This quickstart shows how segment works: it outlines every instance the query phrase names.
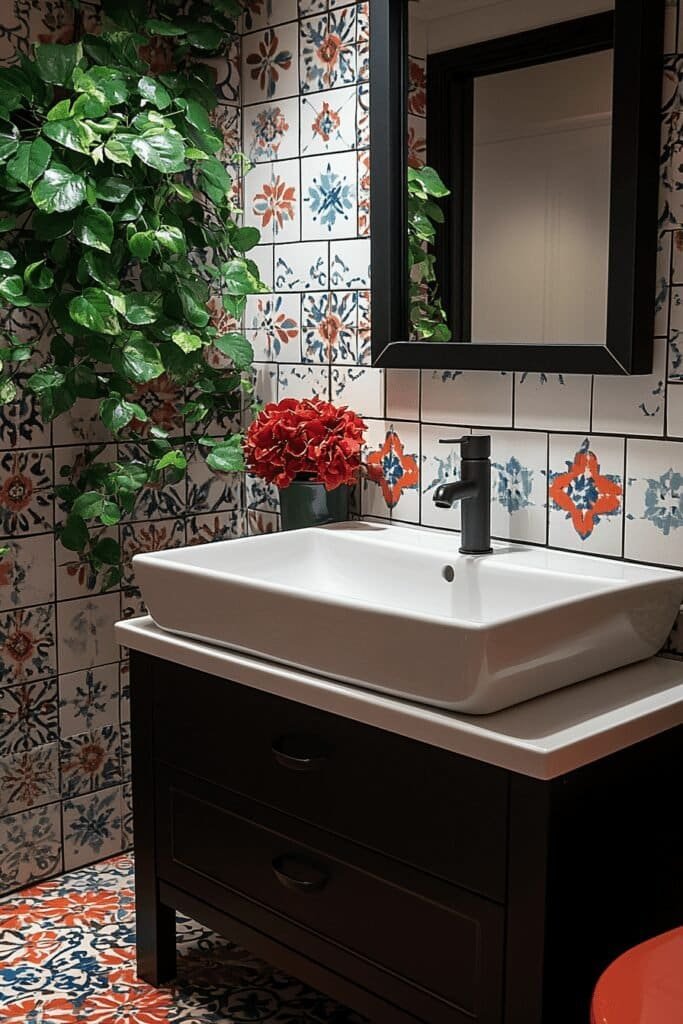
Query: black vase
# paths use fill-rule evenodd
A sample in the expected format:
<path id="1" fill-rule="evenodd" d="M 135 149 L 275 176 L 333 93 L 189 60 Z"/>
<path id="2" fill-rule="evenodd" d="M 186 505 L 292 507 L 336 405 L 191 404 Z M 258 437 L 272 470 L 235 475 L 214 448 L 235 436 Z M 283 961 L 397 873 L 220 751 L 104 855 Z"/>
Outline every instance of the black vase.
<path id="1" fill-rule="evenodd" d="M 308 480 L 294 480 L 290 486 L 279 490 L 281 515 L 281 530 L 286 531 L 341 522 L 348 520 L 349 502 L 349 489 L 346 484 L 328 492 L 322 483 Z"/>

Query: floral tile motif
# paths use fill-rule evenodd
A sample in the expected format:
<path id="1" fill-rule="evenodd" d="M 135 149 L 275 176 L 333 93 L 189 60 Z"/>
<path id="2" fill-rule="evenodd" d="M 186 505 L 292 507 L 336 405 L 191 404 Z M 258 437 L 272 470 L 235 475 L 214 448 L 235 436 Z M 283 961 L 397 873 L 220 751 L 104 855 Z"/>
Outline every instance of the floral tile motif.
<path id="1" fill-rule="evenodd" d="M 192 516 L 187 519 L 187 541 L 189 545 L 193 545 L 234 539 L 243 535 L 245 531 L 244 520 L 244 512 L 240 509 L 233 509 L 208 514 Z"/>
<path id="2" fill-rule="evenodd" d="M 53 539 L 50 534 L 23 537 L 4 541 L 2 546 L 9 549 L 4 555 L 0 555 L 0 611 L 16 607 L 50 602 L 54 600 L 54 548 Z"/>
<path id="3" fill-rule="evenodd" d="M 219 473 L 211 471 L 202 455 L 194 453 L 188 461 L 188 491 L 187 508 L 188 512 L 201 513 L 215 512 L 240 507 L 242 503 L 242 474 Z M 166 543 L 162 546 L 174 546 L 172 541 Z"/>
<path id="4" fill-rule="evenodd" d="M 177 915 L 178 978 L 173 984 L 157 989 L 136 978 L 135 943 L 134 863 L 132 855 L 125 855 L 71 872 L 58 879 L 38 885 L 2 903 L 0 912 L 8 925 L 3 937 L 3 957 L 0 975 L 2 1020 L 24 1024 L 183 1024 L 221 1024 L 255 1021 L 267 1024 L 365 1024 L 358 1015 L 253 956 L 182 915 Z M 121 805 L 124 820 L 129 807 L 129 790 L 123 789 Z"/>
<path id="5" fill-rule="evenodd" d="M 410 56 L 408 60 L 408 113 L 422 117 L 426 117 L 426 63 L 424 59 Z"/>
<path id="6" fill-rule="evenodd" d="M 491 433 L 492 443 L 492 501 L 491 518 L 492 534 L 496 537 L 520 542 L 545 544 L 547 537 L 547 516 L 548 436 L 539 432 L 495 431 Z"/>
<path id="7" fill-rule="evenodd" d="M 160 427 L 168 432 L 172 436 L 178 436 L 184 434 L 184 421 L 178 410 L 183 404 L 183 389 L 167 375 L 163 374 L 159 378 L 144 384 L 137 385 L 132 400 L 141 405 L 149 417 L 148 422 L 132 421 L 131 426 L 137 433 L 146 436 L 152 426 Z"/>
<path id="8" fill-rule="evenodd" d="M 76 553 L 65 548 L 57 540 L 55 544 L 58 600 L 84 596 L 90 594 L 104 592 L 104 577 L 106 570 L 97 572 L 93 569 L 84 553 Z M 117 527 L 101 529 L 97 536 L 119 540 L 119 531 Z M 116 584 L 111 584 L 106 590 L 112 590 Z"/>
<path id="9" fill-rule="evenodd" d="M 357 171 L 358 188 L 357 201 L 357 232 L 360 237 L 368 237 L 370 233 L 370 149 L 359 151 L 357 155 L 358 166 Z"/>
<path id="10" fill-rule="evenodd" d="M 627 512 L 625 534 L 625 557 L 647 562 L 654 562 L 679 567 L 683 566 L 683 547 L 680 540 L 683 535 L 683 443 L 634 439 L 627 442 Z"/>
<path id="11" fill-rule="evenodd" d="M 263 405 L 277 401 L 277 391 L 278 369 L 277 363 L 264 363 L 255 365 L 253 374 L 254 384 L 254 401 L 259 405 Z"/>
<path id="12" fill-rule="evenodd" d="M 564 470 L 556 471 L 561 451 L 576 442 L 576 438 L 552 435 L 551 439 L 548 493 L 550 508 L 550 541 L 553 546 L 581 549 L 584 545 L 590 552 L 620 556 L 622 552 L 623 483 L 624 441 L 616 438 L 585 438 L 574 455 L 564 458 Z"/>
<path id="13" fill-rule="evenodd" d="M 60 740 L 61 797 L 75 797 L 114 785 L 121 781 L 121 742 L 119 728 L 113 725 L 106 726 Z"/>
<path id="14" fill-rule="evenodd" d="M 246 0 L 244 7 L 244 30 L 248 32 L 276 24 L 294 20 L 298 17 L 297 0 Z"/>
<path id="15" fill-rule="evenodd" d="M 452 509 L 440 509 L 434 504 L 433 495 L 437 488 L 443 484 L 460 479 L 460 453 L 456 446 L 445 445 L 440 443 L 442 437 L 457 437 L 470 432 L 469 428 L 461 426 L 433 426 L 422 423 L 421 432 L 422 464 L 421 473 L 421 509 L 420 520 L 423 525 L 459 530 L 461 526 L 461 509 L 459 501 Z"/>
<path id="16" fill-rule="evenodd" d="M 343 7 L 336 13 L 319 15 L 300 22 L 300 90 L 303 94 L 356 83 L 357 77 L 356 24 L 355 7 Z"/>
<path id="17" fill-rule="evenodd" d="M 241 108 L 220 102 L 210 117 L 212 123 L 223 138 L 223 145 L 217 156 L 226 164 L 230 164 L 235 158 L 236 154 L 242 151 L 241 116 Z"/>
<path id="18" fill-rule="evenodd" d="M 12 611 L 0 615 L 0 682 L 4 685 L 40 679 L 56 674 L 55 619 L 53 605 L 46 604 Z"/>
<path id="19" fill-rule="evenodd" d="M 275 260 L 275 290 L 279 292 L 298 292 L 327 289 L 329 285 L 329 263 L 328 242 L 322 241 L 280 245 L 276 248 Z"/>
<path id="20" fill-rule="evenodd" d="M 357 198 L 357 158 L 354 152 L 335 154 L 329 158 L 321 157 L 306 157 L 301 163 L 302 197 L 302 238 L 308 239 L 349 237 L 355 235 Z"/>
<path id="21" fill-rule="evenodd" d="M 66 870 L 121 852 L 122 846 L 122 799 L 121 786 L 96 793 L 82 796 L 64 802 L 62 806 L 64 841 L 64 860 Z"/>
<path id="22" fill-rule="evenodd" d="M 131 783 L 127 782 L 122 786 L 122 848 L 124 851 L 130 849 L 133 844 L 133 804 L 132 787 Z"/>
<path id="23" fill-rule="evenodd" d="M 256 360 L 264 361 L 292 361 L 300 357 L 299 301 L 297 296 L 277 295 L 270 296 L 261 295 L 248 297 L 245 321 L 246 332 L 253 346 Z"/>
<path id="24" fill-rule="evenodd" d="M 54 521 L 52 496 L 53 480 L 53 463 L 51 451 L 45 450 L 19 451 L 0 452 L 0 534 L 11 535 L 37 533 L 51 529 Z"/>
<path id="25" fill-rule="evenodd" d="M 28 750 L 38 746 L 54 742 L 58 736 L 57 691 L 57 679 L 30 682 L 0 689 L 0 757 Z"/>
<path id="26" fill-rule="evenodd" d="M 26 886 L 40 879 L 58 873 L 62 866 L 60 803 L 53 803 L 0 819 L 0 893 Z"/>
<path id="27" fill-rule="evenodd" d="M 354 149 L 356 145 L 356 120 L 357 88 L 353 86 L 334 90 L 301 96 L 301 155 L 306 156 Z"/>
<path id="28" fill-rule="evenodd" d="M 137 587 L 125 587 L 121 593 L 121 618 L 126 619 L 143 616 L 148 613 L 140 591 Z"/>
<path id="29" fill-rule="evenodd" d="M 81 671 L 63 674 L 59 678 L 59 715 L 61 738 L 66 738 L 108 725 L 116 725 L 119 720 L 119 666 L 115 663 Z"/>
<path id="30" fill-rule="evenodd" d="M 244 99 L 247 104 L 294 95 L 298 92 L 297 40 L 297 29 L 296 22 L 242 37 L 242 83 Z"/>
<path id="31" fill-rule="evenodd" d="M 163 520 L 123 524 L 121 531 L 121 544 L 124 569 L 123 581 L 126 586 L 134 585 L 134 571 L 131 563 L 134 556 L 138 554 L 164 550 L 170 548 L 179 547 L 185 545 L 185 523 L 183 518 L 169 520 Z"/>
<path id="32" fill-rule="evenodd" d="M 244 127 L 245 151 L 252 163 L 267 162 L 299 157 L 299 104 L 296 98 L 244 108 Z"/>
<path id="33" fill-rule="evenodd" d="M 93 597 L 59 602 L 57 609 L 59 640 L 59 662 L 60 670 L 67 673 L 113 662 L 118 659 L 118 648 L 114 635 L 114 624 L 121 616 L 119 593 Z"/>
<path id="34" fill-rule="evenodd" d="M 387 509 L 392 510 L 398 506 L 405 491 L 418 491 L 420 481 L 419 452 L 406 451 L 404 443 L 392 424 L 386 432 L 383 443 L 375 450 L 370 451 L 367 458 L 369 483 L 379 486 Z"/>
<path id="35" fill-rule="evenodd" d="M 304 362 L 317 363 L 341 362 L 348 363 L 356 363 L 358 348 L 358 293 L 354 291 L 308 294 L 302 298 L 302 354 Z"/>
<path id="36" fill-rule="evenodd" d="M 359 81 L 367 82 L 370 77 L 370 39 L 369 16 L 369 0 L 365 0 L 357 6 L 356 27 L 357 51 L 357 73 Z"/>
<path id="37" fill-rule="evenodd" d="M 51 742 L 0 758 L 0 815 L 12 814 L 36 806 L 49 803 L 59 798 L 59 772 L 57 742 Z"/>
<path id="38" fill-rule="evenodd" d="M 262 233 L 262 241 L 274 240 L 280 242 L 297 241 L 299 236 L 299 160 L 291 160 L 274 164 L 260 165 L 247 176 L 247 190 L 252 183 L 252 176 L 263 167 L 268 168 L 268 173 L 260 188 L 253 192 L 251 199 L 247 199 L 247 209 L 249 218 Z"/>
<path id="39" fill-rule="evenodd" d="M 312 397 L 321 398 L 327 401 L 329 397 L 329 369 L 325 366 L 319 366 L 295 364 L 281 364 L 279 368 L 278 395 L 280 400 L 287 398 L 303 399 Z"/>

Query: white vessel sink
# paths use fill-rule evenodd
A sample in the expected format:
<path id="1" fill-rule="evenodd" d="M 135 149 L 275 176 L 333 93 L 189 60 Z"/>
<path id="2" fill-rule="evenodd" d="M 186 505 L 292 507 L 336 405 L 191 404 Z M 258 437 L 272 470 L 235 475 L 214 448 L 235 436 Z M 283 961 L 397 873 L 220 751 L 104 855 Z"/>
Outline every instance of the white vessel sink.
<path id="1" fill-rule="evenodd" d="M 161 628 L 365 687 L 464 712 L 488 713 L 654 655 L 665 641 L 683 599 L 683 573 L 538 548 L 496 543 L 492 555 L 460 556 L 457 535 L 366 523 L 344 524 L 139 555 L 134 558 L 135 573 L 151 616 Z"/>

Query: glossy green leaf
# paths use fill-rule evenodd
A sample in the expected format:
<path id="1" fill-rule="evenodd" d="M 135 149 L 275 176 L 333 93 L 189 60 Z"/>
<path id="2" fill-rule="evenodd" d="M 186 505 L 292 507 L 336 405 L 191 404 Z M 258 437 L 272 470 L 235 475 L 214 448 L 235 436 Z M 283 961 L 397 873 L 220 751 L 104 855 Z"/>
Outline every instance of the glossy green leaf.
<path id="1" fill-rule="evenodd" d="M 198 335 L 182 330 L 178 330 L 173 333 L 172 338 L 173 343 L 177 345 L 183 352 L 188 353 L 202 348 L 203 344 L 202 340 Z"/>
<path id="2" fill-rule="evenodd" d="M 17 299 L 21 296 L 24 290 L 24 283 L 23 278 L 19 275 L 11 275 L 0 278 L 0 296 L 10 302 L 15 303 Z"/>
<path id="3" fill-rule="evenodd" d="M 141 260 L 147 260 L 153 251 L 155 234 L 153 231 L 135 232 L 128 240 L 128 246 L 132 255 Z"/>
<path id="4" fill-rule="evenodd" d="M 139 79 L 137 85 L 138 91 L 142 97 L 160 110 L 162 110 L 169 106 L 171 102 L 171 96 L 161 83 L 157 80 L 148 76 L 144 76 Z"/>
<path id="5" fill-rule="evenodd" d="M 185 166 L 183 138 L 179 133 L 171 129 L 163 132 L 151 133 L 142 137 L 137 137 L 132 140 L 132 150 L 142 162 L 156 170 L 165 173 L 173 173 L 183 170 Z"/>
<path id="6" fill-rule="evenodd" d="M 10 252 L 6 251 L 0 251 L 0 269 L 5 270 L 12 269 L 16 264 L 16 259 Z"/>
<path id="7" fill-rule="evenodd" d="M 109 253 L 114 235 L 114 227 L 111 217 L 103 210 L 96 207 L 88 207 L 81 212 L 76 220 L 74 231 L 76 236 L 83 245 Z"/>
<path id="8" fill-rule="evenodd" d="M 160 357 L 159 352 L 155 345 L 143 338 L 136 338 L 128 342 L 123 348 L 121 362 L 123 371 L 136 383 L 145 383 L 158 377 L 164 372 L 164 367 Z"/>
<path id="9" fill-rule="evenodd" d="M 93 548 L 93 557 L 97 560 L 107 565 L 116 565 L 120 562 L 121 556 L 121 550 L 118 541 L 113 538 L 104 536 L 98 539 Z"/>
<path id="10" fill-rule="evenodd" d="M 7 173 L 17 181 L 29 187 L 42 175 L 49 165 L 52 154 L 52 147 L 43 139 L 39 137 L 31 142 L 21 142 L 14 156 L 7 165 Z"/>
<path id="11" fill-rule="evenodd" d="M 6 161 L 16 153 L 19 145 L 19 132 L 16 126 L 10 122 L 5 120 L 0 120 L 0 163 Z"/>
<path id="12" fill-rule="evenodd" d="M 58 120 L 47 123 L 43 126 L 43 134 L 63 147 L 78 153 L 88 153 L 89 149 L 87 132 L 83 124 L 79 120 L 73 119 Z"/>
<path id="13" fill-rule="evenodd" d="M 229 332 L 225 334 L 217 336 L 214 340 L 214 344 L 216 348 L 231 359 L 237 369 L 243 370 L 250 367 L 254 357 L 253 347 L 246 337 L 238 332 Z"/>
<path id="14" fill-rule="evenodd" d="M 259 244 L 261 237 L 260 231 L 254 227 L 239 227 L 231 235 L 230 240 L 233 247 L 240 252 L 247 252 Z"/>
<path id="15" fill-rule="evenodd" d="M 69 550 L 80 552 L 84 550 L 87 546 L 89 541 L 89 532 L 86 523 L 82 517 L 73 513 L 68 516 L 64 525 L 59 532 L 59 539 L 63 547 Z"/>
<path id="16" fill-rule="evenodd" d="M 34 49 L 35 58 L 38 70 L 43 81 L 57 85 L 66 86 L 70 84 L 74 69 L 81 58 L 83 52 L 81 44 L 56 44 L 46 43 L 36 45 Z"/>
<path id="17" fill-rule="evenodd" d="M 175 254 L 182 254 L 186 252 L 186 245 L 184 235 L 180 228 L 170 225 L 163 225 L 154 232 L 154 236 L 159 245 Z"/>
<path id="18" fill-rule="evenodd" d="M 125 296 L 125 317 L 128 322 L 135 325 L 143 325 L 155 323 L 161 315 L 162 296 L 157 292 L 131 292 Z"/>
<path id="19" fill-rule="evenodd" d="M 106 289 L 117 288 L 119 284 L 119 278 L 114 272 L 110 257 L 102 252 L 93 250 L 88 250 L 83 253 L 82 258 L 88 272 L 91 277 Z"/>
<path id="20" fill-rule="evenodd" d="M 132 190 L 132 185 L 122 178 L 109 176 L 99 180 L 96 184 L 96 195 L 99 200 L 115 204 L 121 203 L 128 197 Z"/>
<path id="21" fill-rule="evenodd" d="M 42 290 L 50 288 L 54 280 L 54 274 L 49 268 L 45 266 L 45 260 L 40 260 L 32 263 L 27 266 L 24 272 L 24 280 L 28 286 Z"/>
<path id="22" fill-rule="evenodd" d="M 113 136 L 104 143 L 104 154 L 114 163 L 132 166 L 132 146 L 118 137 Z"/>
<path id="23" fill-rule="evenodd" d="M 104 504 L 104 496 L 98 492 L 93 491 L 89 491 L 80 495 L 74 502 L 72 508 L 72 513 L 84 519 L 99 517 Z"/>
<path id="24" fill-rule="evenodd" d="M 200 131 L 208 131 L 211 126 L 208 114 L 205 108 L 195 100 L 180 98 L 176 101 L 183 111 L 188 122 Z"/>
<path id="25" fill-rule="evenodd" d="M 71 299 L 68 305 L 69 314 L 77 324 L 102 334 L 115 335 L 120 332 L 118 318 L 107 293 L 99 288 L 86 288 L 81 295 Z"/>
<path id="26" fill-rule="evenodd" d="M 243 472 L 246 468 L 242 449 L 241 438 L 238 434 L 229 440 L 216 444 L 208 454 L 206 461 L 210 468 L 216 472 L 227 473 Z"/>
<path id="27" fill-rule="evenodd" d="M 83 177 L 60 164 L 54 164 L 45 171 L 42 178 L 33 186 L 32 195 L 34 201 L 39 210 L 49 213 L 70 211 L 75 209 L 84 202 L 86 195 L 86 184 Z"/>
<path id="28" fill-rule="evenodd" d="M 185 34 L 185 29 L 175 25 L 171 22 L 165 21 L 158 19 L 150 19 L 145 22 L 145 29 L 152 34 L 156 35 L 173 37 L 174 36 L 180 36 Z"/>

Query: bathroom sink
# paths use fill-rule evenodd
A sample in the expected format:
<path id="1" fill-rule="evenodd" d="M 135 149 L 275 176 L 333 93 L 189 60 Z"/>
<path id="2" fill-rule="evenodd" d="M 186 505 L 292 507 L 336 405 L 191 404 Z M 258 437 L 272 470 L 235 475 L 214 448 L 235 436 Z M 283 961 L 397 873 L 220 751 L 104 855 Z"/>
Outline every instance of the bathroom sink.
<path id="1" fill-rule="evenodd" d="M 488 713 L 654 655 L 664 643 L 683 599 L 683 573 L 574 554 L 498 542 L 490 555 L 474 556 L 458 554 L 458 536 L 408 528 L 357 522 L 137 555 L 134 560 L 135 574 L 151 616 L 161 628 L 347 682 L 462 712 Z"/>

